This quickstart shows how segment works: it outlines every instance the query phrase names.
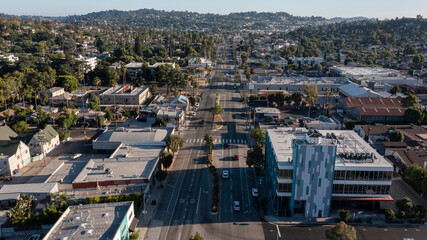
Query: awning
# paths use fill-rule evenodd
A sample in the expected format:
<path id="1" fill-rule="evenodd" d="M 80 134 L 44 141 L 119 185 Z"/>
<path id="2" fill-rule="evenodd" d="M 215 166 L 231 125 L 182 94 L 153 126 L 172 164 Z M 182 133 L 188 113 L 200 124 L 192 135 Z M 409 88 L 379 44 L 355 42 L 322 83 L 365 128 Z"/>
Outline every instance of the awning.
<path id="1" fill-rule="evenodd" d="M 332 198 L 332 201 L 394 201 L 394 200 L 390 195 L 387 197 L 382 197 L 374 198 L 376 197 L 366 198 L 354 198 L 356 197 L 350 198 L 344 198 L 346 197 L 340 198 Z"/>
<path id="2" fill-rule="evenodd" d="M 135 232 L 135 229 L 139 220 L 137 219 L 139 218 L 134 217 L 134 218 L 131 223 L 129 227 L 129 229 L 131 232 Z"/>

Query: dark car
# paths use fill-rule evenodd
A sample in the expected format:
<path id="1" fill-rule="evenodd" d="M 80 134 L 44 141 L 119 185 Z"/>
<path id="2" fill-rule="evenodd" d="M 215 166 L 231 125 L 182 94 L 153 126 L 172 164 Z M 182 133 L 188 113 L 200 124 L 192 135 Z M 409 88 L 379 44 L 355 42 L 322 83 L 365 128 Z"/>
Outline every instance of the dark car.
<path id="1" fill-rule="evenodd" d="M 239 155 L 234 155 L 233 159 L 235 160 L 239 160 Z"/>
<path id="2" fill-rule="evenodd" d="M 224 143 L 224 147 L 226 148 L 230 146 L 229 145 L 228 143 Z"/>
<path id="3" fill-rule="evenodd" d="M 202 120 L 201 119 L 200 124 L 204 124 L 205 122 L 206 121 Z"/>

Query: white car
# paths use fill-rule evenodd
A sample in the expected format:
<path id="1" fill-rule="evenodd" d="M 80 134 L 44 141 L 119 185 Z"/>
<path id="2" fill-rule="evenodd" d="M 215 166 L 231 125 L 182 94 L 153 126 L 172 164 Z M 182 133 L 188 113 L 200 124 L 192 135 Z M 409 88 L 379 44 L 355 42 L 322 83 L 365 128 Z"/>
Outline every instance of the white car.
<path id="1" fill-rule="evenodd" d="M 192 117 L 193 116 L 196 116 L 196 112 L 192 111 L 194 112 L 191 112 Z"/>
<path id="2" fill-rule="evenodd" d="M 196 103 L 195 106 L 198 107 L 199 107 L 199 103 Z"/>
<path id="3" fill-rule="evenodd" d="M 223 170 L 222 174 L 222 178 L 224 179 L 228 179 L 229 177 L 229 171 L 227 170 Z"/>
<path id="4" fill-rule="evenodd" d="M 75 154 L 70 158 L 74 160 L 75 159 L 79 158 L 79 157 L 83 155 L 79 153 L 77 154 Z"/>
<path id="5" fill-rule="evenodd" d="M 256 198 L 257 197 L 259 197 L 259 193 L 257 188 L 252 188 L 252 196 Z"/>
<path id="6" fill-rule="evenodd" d="M 233 209 L 235 212 L 239 212 L 240 210 L 240 202 L 238 201 L 234 201 L 233 204 Z"/>

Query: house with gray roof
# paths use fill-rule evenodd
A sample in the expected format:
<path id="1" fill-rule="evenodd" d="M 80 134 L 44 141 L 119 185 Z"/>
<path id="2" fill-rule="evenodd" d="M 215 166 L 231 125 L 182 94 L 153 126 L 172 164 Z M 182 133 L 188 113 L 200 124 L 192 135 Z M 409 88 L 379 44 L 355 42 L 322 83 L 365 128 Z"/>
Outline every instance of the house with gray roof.
<path id="1" fill-rule="evenodd" d="M 26 165 L 31 162 L 30 152 L 27 145 L 21 141 L 17 139 L 18 135 L 11 128 L 7 126 L 1 126 L 0 129 L 0 175 L 8 174 L 9 175 L 13 175 L 17 173 L 20 169 Z"/>
<path id="2" fill-rule="evenodd" d="M 59 145 L 60 143 L 59 135 L 51 125 L 47 125 L 45 129 L 41 130 L 34 135 L 33 136 L 29 142 L 28 145 L 30 149 L 31 155 L 35 156 L 38 155 L 42 154 L 46 155 L 47 154 Z"/>

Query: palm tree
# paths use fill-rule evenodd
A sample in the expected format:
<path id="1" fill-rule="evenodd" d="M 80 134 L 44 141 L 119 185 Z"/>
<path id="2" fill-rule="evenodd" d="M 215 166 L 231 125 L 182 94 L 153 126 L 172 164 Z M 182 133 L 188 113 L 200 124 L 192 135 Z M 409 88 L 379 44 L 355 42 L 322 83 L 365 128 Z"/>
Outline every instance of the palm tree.
<path id="1" fill-rule="evenodd" d="M 325 108 L 328 102 L 328 97 L 331 92 L 331 89 L 330 88 L 326 88 L 325 93 L 326 91 L 326 99 L 324 101 L 323 111 L 325 115 Z"/>
<path id="2" fill-rule="evenodd" d="M 317 91 L 317 85 L 307 85 L 304 91 L 306 95 L 306 100 L 309 106 L 308 115 L 308 119 L 310 116 L 311 107 L 317 103 L 318 92 Z"/>

